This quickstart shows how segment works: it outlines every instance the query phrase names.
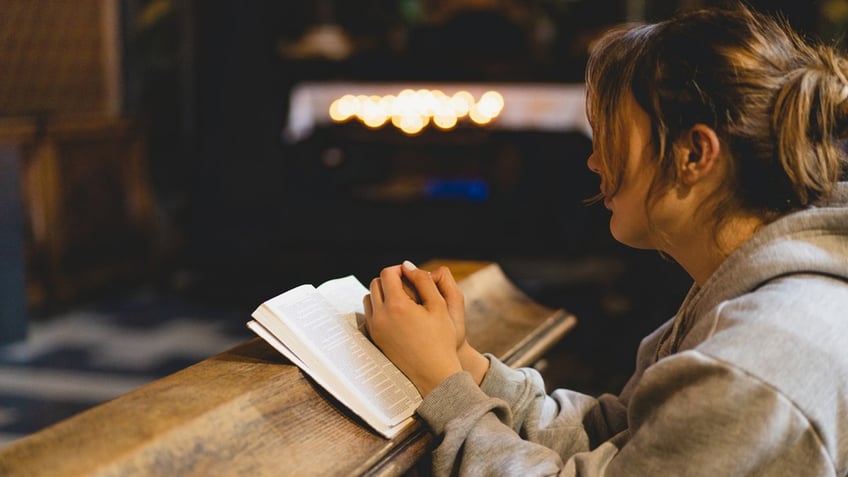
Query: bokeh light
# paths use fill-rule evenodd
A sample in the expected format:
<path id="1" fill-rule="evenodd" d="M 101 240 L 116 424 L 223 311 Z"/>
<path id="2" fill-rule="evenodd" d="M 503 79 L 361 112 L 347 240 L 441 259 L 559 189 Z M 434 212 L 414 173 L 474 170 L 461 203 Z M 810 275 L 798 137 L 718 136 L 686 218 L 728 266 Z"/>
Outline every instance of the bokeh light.
<path id="1" fill-rule="evenodd" d="M 329 108 L 330 118 L 335 122 L 344 122 L 355 118 L 369 128 L 379 128 L 389 122 L 404 133 L 410 135 L 418 134 L 431 123 L 438 129 L 446 131 L 454 128 L 463 120 L 467 119 L 475 125 L 484 126 L 498 117 L 505 105 L 504 97 L 497 91 L 486 91 L 477 102 L 468 91 L 460 90 L 450 96 L 439 90 L 417 89 L 403 89 L 396 95 L 372 96 L 346 94 L 332 102 Z"/>

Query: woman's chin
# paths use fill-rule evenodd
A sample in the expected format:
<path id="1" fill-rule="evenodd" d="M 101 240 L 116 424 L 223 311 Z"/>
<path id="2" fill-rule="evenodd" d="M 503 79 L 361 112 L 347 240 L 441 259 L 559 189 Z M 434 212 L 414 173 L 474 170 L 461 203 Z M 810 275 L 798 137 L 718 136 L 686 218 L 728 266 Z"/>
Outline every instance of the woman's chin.
<path id="1" fill-rule="evenodd" d="M 631 248 L 648 250 L 651 249 L 656 249 L 655 245 L 652 241 L 648 239 L 644 233 L 633 233 L 636 231 L 629 230 L 619 227 L 611 220 L 610 229 L 611 234 L 616 241 Z"/>

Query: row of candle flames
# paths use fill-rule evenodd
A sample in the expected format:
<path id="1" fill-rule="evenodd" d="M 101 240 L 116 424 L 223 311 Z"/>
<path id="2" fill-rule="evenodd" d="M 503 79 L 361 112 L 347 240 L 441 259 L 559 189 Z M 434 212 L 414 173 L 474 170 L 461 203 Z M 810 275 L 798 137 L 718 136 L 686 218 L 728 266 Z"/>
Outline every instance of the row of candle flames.
<path id="1" fill-rule="evenodd" d="M 334 100 L 329 107 L 329 115 L 332 120 L 339 123 L 356 119 L 369 128 L 381 128 L 389 122 L 404 133 L 410 135 L 418 134 L 431 124 L 440 130 L 448 131 L 454 128 L 462 121 L 467 120 L 476 125 L 483 126 L 492 122 L 501 112 L 504 106 L 504 98 L 499 92 L 492 90 L 484 92 L 477 101 L 468 91 L 461 90 L 450 96 L 439 90 L 417 89 L 419 90 L 405 89 L 396 95 L 359 95 L 347 94 Z"/>

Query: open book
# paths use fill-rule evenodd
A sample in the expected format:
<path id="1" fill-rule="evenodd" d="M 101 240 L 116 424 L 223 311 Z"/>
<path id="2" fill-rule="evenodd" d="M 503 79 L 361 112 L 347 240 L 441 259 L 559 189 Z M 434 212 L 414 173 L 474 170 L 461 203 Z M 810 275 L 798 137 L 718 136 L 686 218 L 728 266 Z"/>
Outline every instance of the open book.
<path id="1" fill-rule="evenodd" d="M 325 282 L 319 286 L 301 285 L 266 301 L 256 309 L 247 325 L 250 329 L 299 367 L 375 430 L 388 438 L 395 436 L 413 421 L 412 416 L 421 401 L 418 391 L 408 379 L 362 332 L 358 326 L 357 314 L 364 315 L 363 298 L 369 290 L 352 275 Z"/>

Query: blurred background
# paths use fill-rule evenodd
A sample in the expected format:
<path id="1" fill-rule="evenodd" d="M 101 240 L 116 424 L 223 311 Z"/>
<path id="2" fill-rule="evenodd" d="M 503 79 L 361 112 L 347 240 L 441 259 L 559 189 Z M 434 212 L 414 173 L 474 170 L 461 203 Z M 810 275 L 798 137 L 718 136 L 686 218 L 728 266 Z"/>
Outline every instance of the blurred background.
<path id="1" fill-rule="evenodd" d="M 728 3 L 704 0 L 279 0 L 0 0 L 0 344 L 0 443 L 14 439 L 249 338 L 243 324 L 258 303 L 292 286 L 353 274 L 366 283 L 385 265 L 436 258 L 496 260 L 519 287 L 541 302 L 575 312 L 579 326 L 553 353 L 547 370 L 550 386 L 575 386 L 589 392 L 617 391 L 628 375 L 639 338 L 672 316 L 692 281 L 672 263 L 651 252 L 629 250 L 611 240 L 605 209 L 584 203 L 597 192 L 598 180 L 584 166 L 592 147 L 583 112 L 583 68 L 590 43 L 609 26 L 626 21 L 660 20 L 679 10 Z M 367 124 L 350 116 L 353 106 L 347 102 L 338 121 L 329 118 L 331 101 L 354 97 L 397 100 L 405 89 L 450 95 L 465 90 L 481 103 L 483 92 L 496 91 L 500 109 L 479 121 L 470 116 L 404 128 L 383 118 Z M 748 2 L 758 9 L 782 15 L 806 35 L 840 43 L 848 20 L 848 0 Z"/>

